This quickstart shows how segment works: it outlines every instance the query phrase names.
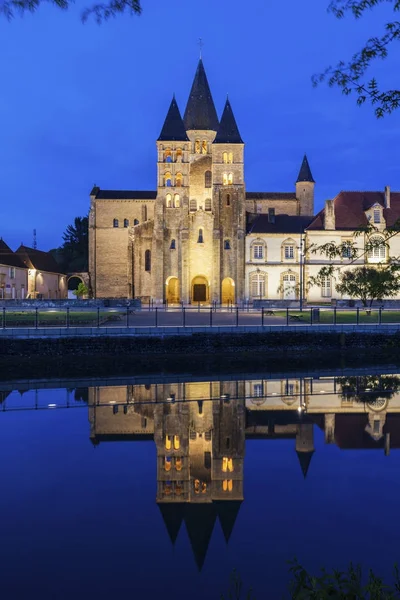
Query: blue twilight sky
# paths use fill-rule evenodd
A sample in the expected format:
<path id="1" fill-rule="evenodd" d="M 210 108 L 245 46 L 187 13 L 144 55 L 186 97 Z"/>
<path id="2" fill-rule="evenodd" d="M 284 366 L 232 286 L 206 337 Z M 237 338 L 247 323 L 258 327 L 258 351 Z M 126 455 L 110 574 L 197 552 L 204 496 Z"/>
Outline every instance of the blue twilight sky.
<path id="1" fill-rule="evenodd" d="M 37 228 L 38 246 L 45 250 L 60 244 L 62 233 L 75 216 L 87 214 L 92 184 L 109 189 L 156 189 L 156 141 L 174 91 L 182 114 L 198 61 L 198 37 L 204 38 L 203 59 L 219 116 L 228 92 L 246 148 L 245 171 L 247 191 L 292 191 L 303 154 L 307 152 L 316 184 L 316 209 L 342 189 L 383 189 L 386 184 L 400 190 L 398 138 L 400 134 L 400 111 L 377 122 L 370 107 L 357 108 L 354 98 L 347 98 L 325 86 L 313 90 L 310 76 L 356 51 L 368 36 L 378 34 L 391 13 L 388 6 L 381 6 L 357 22 L 350 16 L 340 22 L 327 12 L 328 0 L 280 1 L 253 0 L 244 4 L 241 0 L 187 1 L 143 0 L 143 14 L 140 18 L 123 15 L 100 26 L 93 22 L 82 24 L 79 17 L 85 2 L 78 0 L 74 8 L 66 13 L 45 4 L 36 13 L 10 22 L 0 19 L 0 134 L 0 235 L 15 249 L 21 242 L 31 245 L 33 228 Z M 395 73 L 400 70 L 400 53 L 395 47 L 388 59 L 375 67 L 379 82 L 388 87 L 396 87 Z"/>

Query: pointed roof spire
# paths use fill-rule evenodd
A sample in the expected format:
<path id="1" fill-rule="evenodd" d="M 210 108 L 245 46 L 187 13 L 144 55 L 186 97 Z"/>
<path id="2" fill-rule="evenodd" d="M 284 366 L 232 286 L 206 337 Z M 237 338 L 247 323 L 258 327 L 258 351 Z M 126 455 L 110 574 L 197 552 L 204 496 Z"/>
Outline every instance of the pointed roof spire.
<path id="1" fill-rule="evenodd" d="M 226 543 L 228 543 L 233 530 L 233 529 L 242 501 L 238 500 L 224 501 L 217 501 L 215 502 L 219 519 Z"/>
<path id="2" fill-rule="evenodd" d="M 217 131 L 219 123 L 215 107 L 205 71 L 202 59 L 200 58 L 190 93 L 183 120 L 186 130 L 210 130 Z"/>
<path id="3" fill-rule="evenodd" d="M 172 100 L 166 117 L 159 137 L 157 141 L 188 141 L 184 124 L 174 95 Z"/>
<path id="4" fill-rule="evenodd" d="M 301 166 L 296 183 L 301 182 L 311 182 L 315 183 L 310 168 L 306 154 L 305 153 Z"/>
<path id="5" fill-rule="evenodd" d="M 182 503 L 166 504 L 168 503 L 159 503 L 158 505 L 168 532 L 171 541 L 174 546 L 183 520 L 184 511 L 184 507 Z"/>
<path id="6" fill-rule="evenodd" d="M 184 520 L 197 566 L 200 572 L 203 566 L 212 534 L 216 518 L 216 508 L 212 503 L 205 504 L 187 504 L 185 507 L 185 515 Z"/>
<path id="7" fill-rule="evenodd" d="M 240 135 L 234 115 L 228 98 L 227 98 L 224 109 L 221 119 L 220 123 L 214 143 L 244 143 Z"/>
<path id="8" fill-rule="evenodd" d="M 314 451 L 303 452 L 301 451 L 296 451 L 297 454 L 301 468 L 304 478 L 306 478 Z"/>

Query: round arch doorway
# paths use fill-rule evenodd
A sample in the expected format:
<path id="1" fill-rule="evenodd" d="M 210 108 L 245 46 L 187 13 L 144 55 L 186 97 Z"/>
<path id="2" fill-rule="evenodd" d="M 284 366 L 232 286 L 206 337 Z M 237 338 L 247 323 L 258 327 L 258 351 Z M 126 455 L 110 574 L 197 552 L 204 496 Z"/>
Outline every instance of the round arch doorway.
<path id="1" fill-rule="evenodd" d="M 227 277 L 223 279 L 221 287 L 221 304 L 235 304 L 235 283 L 232 278 Z"/>
<path id="2" fill-rule="evenodd" d="M 82 277 L 78 275 L 70 275 L 72 276 L 68 277 L 67 284 L 67 295 L 68 299 L 77 299 L 77 295 L 75 293 L 80 283 L 86 284 L 85 283 Z"/>
<path id="3" fill-rule="evenodd" d="M 177 304 L 180 302 L 179 285 L 179 278 L 171 276 L 166 281 L 166 302 L 169 304 Z"/>
<path id="4" fill-rule="evenodd" d="M 192 302 L 209 302 L 209 292 L 210 292 L 207 278 L 203 276 L 196 276 L 192 281 Z"/>

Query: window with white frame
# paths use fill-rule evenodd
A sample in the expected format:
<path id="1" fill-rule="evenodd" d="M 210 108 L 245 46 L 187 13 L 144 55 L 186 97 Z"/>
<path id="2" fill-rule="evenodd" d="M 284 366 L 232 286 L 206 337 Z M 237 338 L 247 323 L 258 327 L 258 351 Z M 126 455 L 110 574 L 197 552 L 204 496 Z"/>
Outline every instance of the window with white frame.
<path id="1" fill-rule="evenodd" d="M 293 259 L 294 257 L 294 245 L 290 244 L 285 244 L 284 249 L 284 255 L 285 259 Z"/>
<path id="2" fill-rule="evenodd" d="M 15 267 L 10 267 L 9 270 L 9 275 L 10 279 L 15 279 Z"/>
<path id="3" fill-rule="evenodd" d="M 323 277 L 321 281 L 321 296 L 324 297 L 330 298 L 332 294 L 331 289 L 331 278 L 329 277 Z"/>
<path id="4" fill-rule="evenodd" d="M 253 258 L 256 259 L 263 259 L 264 255 L 264 248 L 263 244 L 255 244 L 252 246 L 253 252 Z"/>
<path id="5" fill-rule="evenodd" d="M 258 397 L 262 397 L 263 395 L 263 383 L 261 382 L 259 383 L 254 383 L 253 388 L 253 396 Z"/>
<path id="6" fill-rule="evenodd" d="M 250 290 L 252 298 L 263 298 L 265 295 L 265 274 L 261 273 L 253 273 L 250 278 Z"/>
<path id="7" fill-rule="evenodd" d="M 347 259 L 353 258 L 352 257 L 352 249 L 351 242 L 345 242 L 347 241 L 343 242 L 342 243 L 342 258 Z"/>
<path id="8" fill-rule="evenodd" d="M 293 396 L 294 394 L 294 383 L 287 381 L 286 380 L 285 387 L 285 395 L 288 396 Z"/>
<path id="9" fill-rule="evenodd" d="M 368 253 L 368 260 L 371 262 L 383 262 L 386 258 L 386 248 L 384 238 L 380 236 L 372 236 L 369 241 L 370 247 Z"/>
<path id="10" fill-rule="evenodd" d="M 375 208 L 373 212 L 373 219 L 375 224 L 379 224 L 381 221 L 381 212 L 379 208 Z"/>

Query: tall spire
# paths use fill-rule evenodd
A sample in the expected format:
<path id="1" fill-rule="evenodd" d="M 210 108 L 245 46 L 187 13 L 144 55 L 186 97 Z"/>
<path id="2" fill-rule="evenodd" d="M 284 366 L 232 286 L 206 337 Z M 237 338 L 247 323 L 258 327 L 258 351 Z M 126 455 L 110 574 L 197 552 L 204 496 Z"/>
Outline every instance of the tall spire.
<path id="1" fill-rule="evenodd" d="M 174 96 L 172 100 L 166 117 L 159 137 L 157 141 L 188 141 L 184 124 L 176 101 Z"/>
<path id="2" fill-rule="evenodd" d="M 168 532 L 171 541 L 174 546 L 183 520 L 184 508 L 183 503 L 173 503 L 169 504 L 163 503 L 158 504 L 159 507 Z"/>
<path id="3" fill-rule="evenodd" d="M 310 451 L 306 452 L 296 451 L 299 461 L 300 465 L 304 478 L 306 478 L 314 451 Z"/>
<path id="4" fill-rule="evenodd" d="M 305 153 L 301 166 L 296 183 L 299 182 L 310 182 L 315 183 L 310 168 L 306 154 Z"/>
<path id="5" fill-rule="evenodd" d="M 244 143 L 240 135 L 234 115 L 228 98 L 227 98 L 224 109 L 221 119 L 220 123 L 214 143 Z"/>
<path id="6" fill-rule="evenodd" d="M 225 501 L 218 501 L 214 504 L 216 504 L 217 512 L 219 519 L 226 543 L 228 542 L 232 533 L 235 522 L 242 502 L 239 500 L 229 501 L 223 500 Z"/>
<path id="7" fill-rule="evenodd" d="M 218 119 L 215 107 L 208 82 L 203 63 L 201 58 L 200 58 L 192 86 L 183 119 L 186 130 L 209 130 L 218 131 Z"/>

